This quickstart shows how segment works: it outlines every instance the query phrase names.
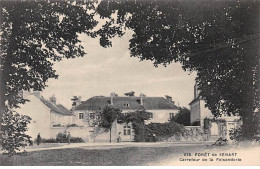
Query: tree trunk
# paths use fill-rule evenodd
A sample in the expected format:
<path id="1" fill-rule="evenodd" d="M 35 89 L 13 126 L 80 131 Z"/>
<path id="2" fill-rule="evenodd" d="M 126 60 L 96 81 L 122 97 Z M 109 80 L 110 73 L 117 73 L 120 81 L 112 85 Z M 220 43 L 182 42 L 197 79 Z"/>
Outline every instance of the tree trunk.
<path id="1" fill-rule="evenodd" d="M 94 144 L 96 140 L 96 126 L 94 129 L 94 133 L 93 131 L 94 135 Z"/>
<path id="2" fill-rule="evenodd" d="M 5 94 L 5 90 L 4 90 L 5 88 L 3 80 L 3 76 L 2 76 L 3 74 L 1 70 L 0 71 L 0 85 L 1 83 L 0 92 L 0 133 L 2 130 L 2 119 L 4 111 L 5 103 L 5 97 L 4 99 Z M 0 139 L 2 139 L 2 134 L 0 134 Z"/>
<path id="3" fill-rule="evenodd" d="M 110 144 L 111 142 L 111 127 L 110 129 Z"/>

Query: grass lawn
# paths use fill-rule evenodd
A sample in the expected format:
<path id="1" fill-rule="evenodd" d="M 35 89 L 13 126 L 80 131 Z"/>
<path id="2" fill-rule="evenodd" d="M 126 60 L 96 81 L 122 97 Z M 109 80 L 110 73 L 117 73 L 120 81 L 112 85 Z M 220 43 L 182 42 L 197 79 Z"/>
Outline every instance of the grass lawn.
<path id="1" fill-rule="evenodd" d="M 59 143 L 43 143 L 45 144 L 41 144 L 39 145 L 35 144 L 32 146 L 27 146 L 26 149 L 42 148 L 53 147 L 59 147 L 63 145 Z"/>
<path id="2" fill-rule="evenodd" d="M 147 165 L 148 163 L 172 158 L 185 152 L 198 151 L 202 151 L 207 147 L 204 145 L 193 145 L 177 146 L 171 145 L 173 146 L 145 147 L 128 147 L 105 149 L 89 149 L 84 147 L 80 148 L 61 149 L 30 152 L 25 156 L 18 155 L 10 157 L 4 155 L 0 155 L 0 161 L 1 165 L 6 166 L 20 165 L 25 166 L 37 165 L 38 166 L 55 166 L 60 165 L 65 166 L 70 165 L 75 166 L 79 165 L 90 166 L 105 166 L 114 165 L 118 166 L 131 165 Z"/>

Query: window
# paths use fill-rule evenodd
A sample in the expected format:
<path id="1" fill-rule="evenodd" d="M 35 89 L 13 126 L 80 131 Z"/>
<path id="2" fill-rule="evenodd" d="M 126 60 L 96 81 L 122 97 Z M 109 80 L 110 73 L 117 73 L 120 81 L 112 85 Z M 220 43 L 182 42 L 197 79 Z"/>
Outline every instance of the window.
<path id="1" fill-rule="evenodd" d="M 126 112 L 121 114 L 123 115 L 124 116 L 125 116 L 129 113 Z"/>
<path id="2" fill-rule="evenodd" d="M 129 107 L 131 105 L 128 103 L 123 104 L 126 106 L 124 107 Z"/>
<path id="3" fill-rule="evenodd" d="M 79 113 L 79 119 L 84 119 L 83 113 Z"/>
<path id="4" fill-rule="evenodd" d="M 130 126 L 127 131 L 127 135 L 130 135 L 131 133 L 131 131 Z"/>
<path id="5" fill-rule="evenodd" d="M 129 126 L 124 126 L 124 133 L 123 131 L 124 135 L 131 135 L 131 127 Z"/>
<path id="6" fill-rule="evenodd" d="M 90 119 L 94 119 L 95 117 L 95 113 L 90 113 L 90 117 L 89 115 Z"/>
<path id="7" fill-rule="evenodd" d="M 149 116 L 151 120 L 153 117 L 153 113 L 150 113 Z"/>
<path id="8" fill-rule="evenodd" d="M 169 113 L 170 117 L 171 120 L 174 116 L 174 113 Z"/>

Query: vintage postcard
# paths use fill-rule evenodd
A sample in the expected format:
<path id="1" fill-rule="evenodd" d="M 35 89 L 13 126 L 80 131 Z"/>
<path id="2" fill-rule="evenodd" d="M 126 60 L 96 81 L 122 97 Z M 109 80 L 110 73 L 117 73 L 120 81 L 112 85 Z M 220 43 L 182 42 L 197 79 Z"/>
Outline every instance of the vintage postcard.
<path id="1" fill-rule="evenodd" d="M 259 1 L 200 0 L 196 1 L 182 0 L 101 0 L 97 1 L 79 0 L 75 1 L 67 0 L 1 0 L 1 7 L 1 49 L 1 91 L 0 95 L 1 109 L 1 139 L 0 166 L 260 166 L 260 158 L 259 69 Z"/>

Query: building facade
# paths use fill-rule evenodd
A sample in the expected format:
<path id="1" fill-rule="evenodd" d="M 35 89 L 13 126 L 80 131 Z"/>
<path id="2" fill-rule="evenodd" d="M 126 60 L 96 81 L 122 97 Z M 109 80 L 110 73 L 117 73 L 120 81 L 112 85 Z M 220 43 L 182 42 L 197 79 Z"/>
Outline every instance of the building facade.
<path id="1" fill-rule="evenodd" d="M 242 123 L 241 117 L 237 115 L 228 115 L 224 114 L 219 117 L 216 118 L 212 113 L 206 106 L 206 104 L 203 98 L 199 95 L 200 91 L 198 89 L 196 84 L 195 83 L 194 90 L 194 98 L 189 105 L 190 105 L 191 112 L 190 117 L 190 122 L 191 126 L 198 127 L 199 125 L 201 131 L 206 134 L 207 139 L 213 138 L 215 139 L 220 137 L 225 138 L 230 141 L 230 137 L 229 133 L 231 129 L 238 128 Z M 207 125 L 204 121 L 208 121 Z"/>
<path id="2" fill-rule="evenodd" d="M 29 101 L 24 104 L 20 105 L 20 108 L 16 109 L 16 110 L 19 114 L 26 115 L 32 118 L 31 123 L 29 123 L 28 128 L 27 134 L 31 136 L 33 140 L 37 137 L 38 133 L 40 133 L 41 137 L 44 138 L 55 138 L 56 136 L 59 132 L 63 132 L 66 127 L 71 124 L 74 124 L 74 117 L 72 113 L 66 108 L 62 105 L 60 104 L 56 104 L 56 100 L 55 96 L 53 96 L 48 100 L 42 97 L 40 92 L 39 91 L 35 91 L 31 93 L 29 92 L 23 92 L 23 98 L 29 100 Z"/>
<path id="3" fill-rule="evenodd" d="M 145 110 L 151 113 L 150 118 L 146 123 L 163 123 L 167 122 L 178 113 L 179 110 L 177 106 L 175 106 L 173 101 L 169 99 L 166 99 L 162 97 L 147 97 L 142 94 L 138 97 L 133 96 L 123 97 L 118 97 L 115 93 L 111 93 L 110 97 L 105 97 L 101 96 L 97 97 L 93 97 L 85 101 L 74 109 L 75 118 L 75 123 L 86 127 L 93 128 L 89 132 L 94 134 L 94 127 L 88 122 L 96 111 L 101 110 L 108 105 L 118 109 L 122 110 L 122 113 L 129 113 L 134 112 L 138 110 Z M 120 132 L 121 134 L 122 141 L 133 141 L 134 137 L 134 132 L 131 124 L 119 124 L 114 122 L 112 129 L 112 138 L 114 142 Z M 100 133 L 96 135 L 95 141 L 100 140 L 104 140 L 109 138 L 108 133 Z"/>

